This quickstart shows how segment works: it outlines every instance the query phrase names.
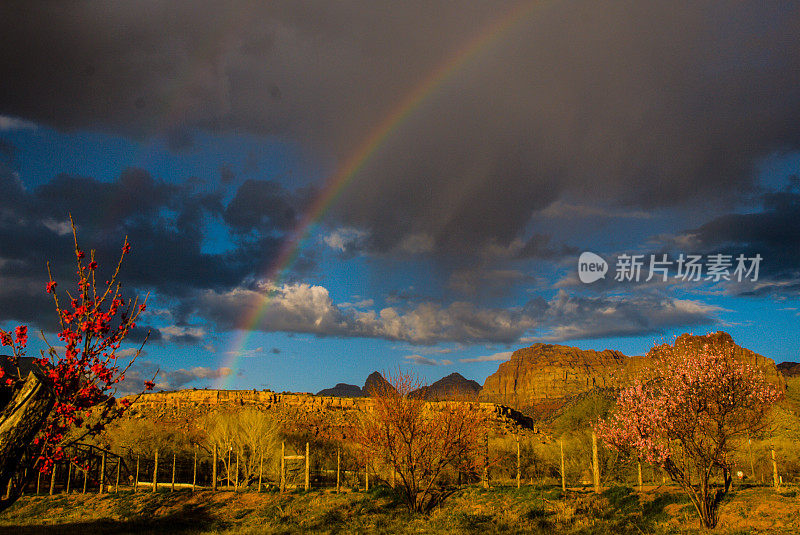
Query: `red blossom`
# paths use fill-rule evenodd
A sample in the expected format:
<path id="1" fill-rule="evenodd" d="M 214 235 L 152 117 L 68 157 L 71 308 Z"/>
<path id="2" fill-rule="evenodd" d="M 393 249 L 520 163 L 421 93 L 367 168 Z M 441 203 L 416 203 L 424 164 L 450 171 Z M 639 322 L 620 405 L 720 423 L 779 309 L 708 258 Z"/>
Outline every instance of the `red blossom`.
<path id="1" fill-rule="evenodd" d="M 97 266 L 97 262 L 95 261 L 91 261 L 88 265 L 87 267 L 91 270 L 93 271 L 96 270 Z"/>
<path id="2" fill-rule="evenodd" d="M 147 380 L 149 381 L 145 381 L 144 386 L 146 390 L 151 390 L 154 388 L 155 384 L 153 381 Z"/>
<path id="3" fill-rule="evenodd" d="M 15 329 L 16 343 L 21 346 L 27 346 L 27 326 L 21 325 Z"/>
<path id="4" fill-rule="evenodd" d="M 46 285 L 46 292 L 48 293 L 52 293 L 54 292 L 57 285 L 58 284 L 54 281 L 49 281 Z"/>
<path id="5" fill-rule="evenodd" d="M 13 343 L 12 337 L 9 333 L 1 332 L 0 333 L 0 342 L 4 346 L 11 346 Z"/>
<path id="6" fill-rule="evenodd" d="M 78 249 L 76 252 L 76 255 L 78 259 L 81 259 L 85 258 L 85 254 L 82 250 Z"/>

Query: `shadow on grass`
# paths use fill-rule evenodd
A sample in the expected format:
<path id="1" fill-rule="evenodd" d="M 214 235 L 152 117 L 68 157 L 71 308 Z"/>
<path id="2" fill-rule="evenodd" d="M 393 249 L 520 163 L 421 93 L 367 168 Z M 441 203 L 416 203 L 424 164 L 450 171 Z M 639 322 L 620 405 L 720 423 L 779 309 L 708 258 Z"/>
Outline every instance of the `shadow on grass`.
<path id="1" fill-rule="evenodd" d="M 214 529 L 220 531 L 229 525 L 210 515 L 206 507 L 186 506 L 179 512 L 154 518 L 140 517 L 123 520 L 102 519 L 84 522 L 72 522 L 44 525 L 0 526 L 0 535 L 38 535 L 73 534 L 92 535 L 97 534 L 110 535 L 164 533 L 185 534 L 202 532 Z"/>

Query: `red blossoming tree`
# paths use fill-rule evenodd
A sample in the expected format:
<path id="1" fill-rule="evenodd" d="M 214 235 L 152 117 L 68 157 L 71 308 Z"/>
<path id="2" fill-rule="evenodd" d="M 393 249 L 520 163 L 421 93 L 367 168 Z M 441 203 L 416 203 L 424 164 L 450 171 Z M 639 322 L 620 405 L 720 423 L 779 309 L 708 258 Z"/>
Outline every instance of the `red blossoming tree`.
<path id="1" fill-rule="evenodd" d="M 372 411 L 367 412 L 361 422 L 353 430 L 354 439 L 370 459 L 377 460 L 396 473 L 397 489 L 411 511 L 424 512 L 441 502 L 449 493 L 439 486 L 441 476 L 447 467 L 469 472 L 474 470 L 476 462 L 483 455 L 482 440 L 487 428 L 485 417 L 469 403 L 459 402 L 428 403 L 420 398 L 408 395 L 424 386 L 412 374 L 399 371 L 376 383 L 369 393 L 373 403 Z"/>
<path id="2" fill-rule="evenodd" d="M 0 381 L 10 400 L 0 414 L 0 488 L 9 490 L 8 497 L 0 501 L 0 510 L 5 509 L 17 499 L 28 480 L 37 472 L 50 473 L 55 462 L 66 460 L 66 447 L 101 431 L 108 422 L 119 415 L 130 403 L 117 404 L 113 396 L 119 383 L 124 380 L 126 372 L 140 353 L 144 343 L 123 364 L 116 355 L 123 341 L 133 328 L 140 313 L 145 310 L 145 302 L 139 303 L 137 299 L 123 300 L 117 278 L 124 258 L 131 249 L 126 237 L 115 272 L 102 286 L 96 283 L 97 264 L 93 250 L 88 258 L 79 247 L 73 224 L 78 287 L 75 296 L 68 292 L 60 301 L 56 291 L 57 284 L 50 275 L 44 291 L 53 295 L 60 326 L 58 337 L 64 348 L 56 348 L 43 337 L 48 349 L 22 366 L 28 339 L 26 325 L 17 326 L 13 334 L 0 330 L 0 343 L 11 348 L 12 355 L 7 357 L 5 369 L 0 369 Z M 145 388 L 152 389 L 153 381 L 146 381 Z M 26 376 L 20 371 L 24 367 L 30 369 Z"/>
<path id="3" fill-rule="evenodd" d="M 747 438 L 764 431 L 768 410 L 782 395 L 781 389 L 766 380 L 761 370 L 736 358 L 734 345 L 697 343 L 689 337 L 680 337 L 673 346 L 666 344 L 655 349 L 655 365 L 619 394 L 616 410 L 608 419 L 600 420 L 596 426 L 597 433 L 605 442 L 621 451 L 660 467 L 688 494 L 704 527 L 710 528 L 716 524 L 719 503 L 730 487 L 732 476 L 732 453 Z M 713 335 L 700 339 L 711 340 Z M 716 476 L 719 483 L 713 484 Z"/>

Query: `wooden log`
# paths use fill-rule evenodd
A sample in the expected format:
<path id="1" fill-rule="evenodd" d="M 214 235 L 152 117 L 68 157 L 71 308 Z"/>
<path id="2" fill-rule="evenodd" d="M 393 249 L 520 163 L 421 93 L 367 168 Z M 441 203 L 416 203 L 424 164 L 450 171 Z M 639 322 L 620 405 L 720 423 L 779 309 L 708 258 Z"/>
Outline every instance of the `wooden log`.
<path id="1" fill-rule="evenodd" d="M 19 496 L 25 484 L 24 477 L 14 478 L 27 448 L 44 424 L 55 402 L 55 397 L 45 381 L 42 372 L 35 368 L 28 375 L 20 389 L 14 393 L 12 398 L 0 414 L 0 487 L 10 488 L 10 493 L 0 504 L 0 510 L 10 506 Z M 12 487 L 7 485 L 14 480 Z"/>
<path id="2" fill-rule="evenodd" d="M 155 452 L 154 460 L 153 483 L 153 488 L 152 492 L 155 493 L 157 492 L 157 483 L 158 461 L 158 449 L 156 449 Z"/>
<path id="3" fill-rule="evenodd" d="M 306 442 L 305 457 L 305 489 L 307 492 L 310 488 L 310 453 L 309 444 L 310 443 Z"/>

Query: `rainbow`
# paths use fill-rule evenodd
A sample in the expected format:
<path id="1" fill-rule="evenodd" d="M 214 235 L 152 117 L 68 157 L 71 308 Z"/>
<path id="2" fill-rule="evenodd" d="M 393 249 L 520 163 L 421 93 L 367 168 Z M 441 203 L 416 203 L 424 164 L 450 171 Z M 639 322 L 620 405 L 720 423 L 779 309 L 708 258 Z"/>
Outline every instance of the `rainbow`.
<path id="1" fill-rule="evenodd" d="M 526 19 L 542 1 L 538 0 L 520 3 L 502 16 L 485 27 L 454 54 L 442 63 L 412 89 L 368 135 L 334 173 L 325 180 L 323 188 L 288 238 L 284 241 L 276 259 L 263 274 L 263 278 L 277 285 L 282 275 L 295 261 L 316 224 L 334 203 L 348 184 L 395 131 L 399 129 L 421 104 L 430 98 L 446 81 Z M 263 303 L 249 311 L 240 322 L 230 350 L 225 352 L 222 366 L 231 369 L 231 373 L 217 381 L 216 388 L 225 388 L 237 376 L 239 360 L 244 353 L 249 339 L 269 307 L 271 299 L 265 298 Z"/>

